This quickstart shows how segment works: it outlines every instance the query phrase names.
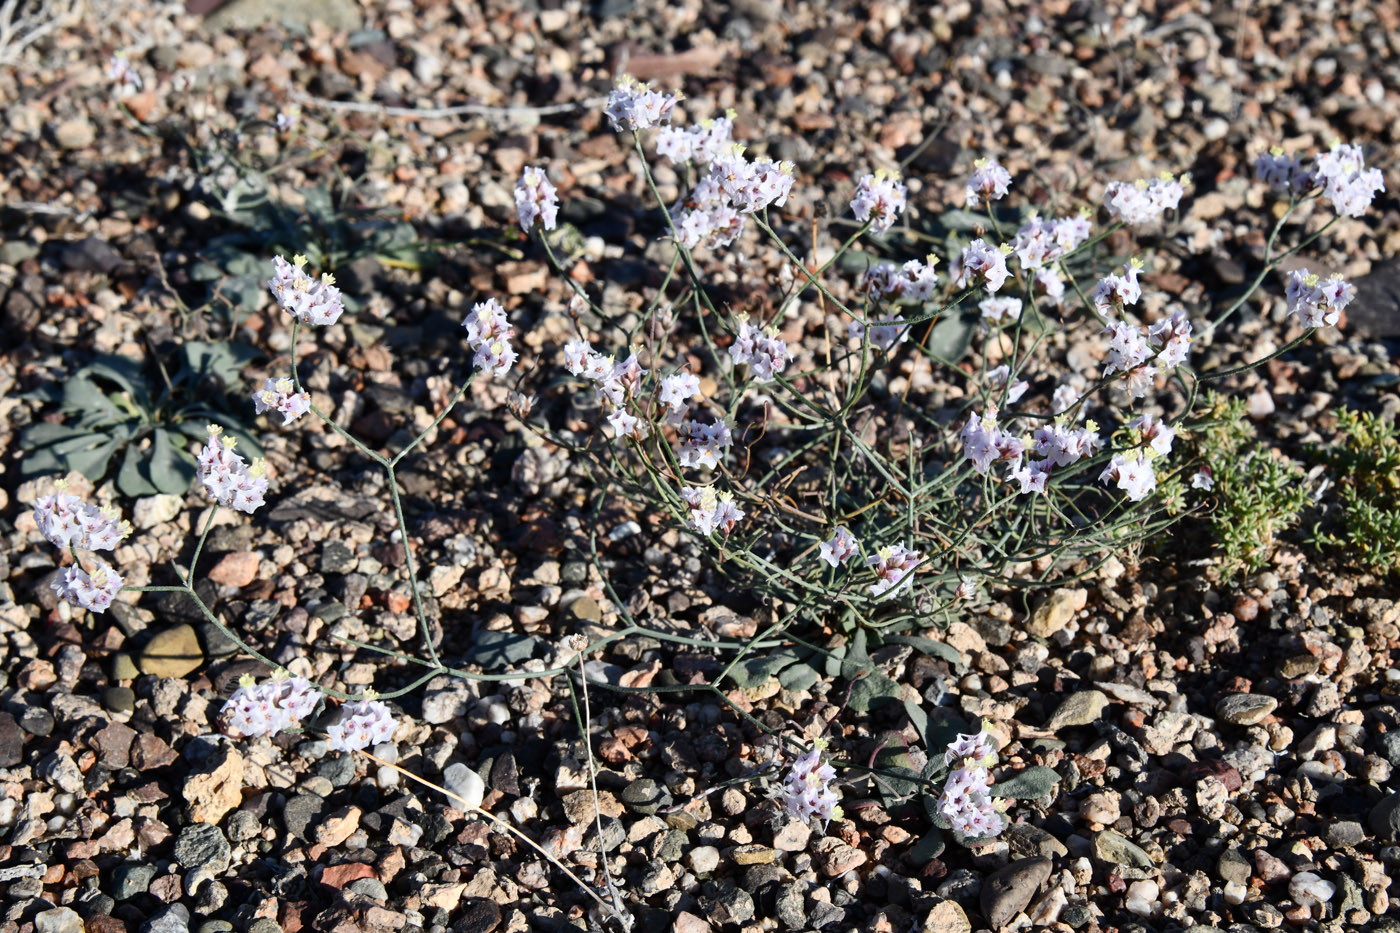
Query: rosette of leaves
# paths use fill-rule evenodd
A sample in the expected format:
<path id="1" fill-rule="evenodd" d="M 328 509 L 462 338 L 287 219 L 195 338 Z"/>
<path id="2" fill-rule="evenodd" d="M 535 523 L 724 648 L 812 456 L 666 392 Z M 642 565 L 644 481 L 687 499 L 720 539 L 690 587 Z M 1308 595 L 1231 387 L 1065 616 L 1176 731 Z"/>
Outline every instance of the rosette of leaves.
<path id="1" fill-rule="evenodd" d="M 209 301 L 216 311 L 231 313 L 236 309 L 256 309 L 267 299 L 268 259 L 273 254 L 306 255 L 312 267 L 322 270 L 341 270 L 363 258 L 372 257 L 383 265 L 412 269 L 428 268 L 436 262 L 437 254 L 424 242 L 412 224 L 386 216 L 383 211 L 359 206 L 353 186 L 318 185 L 305 190 L 300 204 L 294 206 L 277 197 L 272 180 L 259 172 L 242 173 L 233 187 L 215 199 L 215 207 L 236 229 L 213 238 L 199 250 L 199 260 L 189 269 L 190 280 L 207 284 Z M 358 303 L 351 294 L 342 296 L 347 310 L 357 310 Z"/>
<path id="2" fill-rule="evenodd" d="M 21 433 L 20 444 L 28 451 L 21 461 L 21 474 L 27 476 L 76 470 L 97 484 L 115 473 L 116 486 L 123 495 L 184 494 L 195 477 L 195 460 L 187 448 L 206 439 L 210 422 L 224 426 L 250 456 L 259 456 L 261 449 L 241 420 L 248 403 L 241 398 L 240 371 L 258 352 L 244 345 L 195 341 L 183 344 L 172 356 L 173 367 L 158 359 L 147 364 L 121 355 L 101 355 L 60 385 L 40 390 L 38 396 L 56 404 L 61 419 L 32 424 Z"/>

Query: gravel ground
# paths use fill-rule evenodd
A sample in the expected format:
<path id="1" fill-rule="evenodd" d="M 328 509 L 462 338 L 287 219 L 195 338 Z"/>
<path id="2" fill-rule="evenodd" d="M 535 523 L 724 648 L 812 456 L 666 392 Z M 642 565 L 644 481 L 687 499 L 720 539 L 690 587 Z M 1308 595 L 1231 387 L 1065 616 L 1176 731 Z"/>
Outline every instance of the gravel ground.
<path id="1" fill-rule="evenodd" d="M 1188 170 L 1196 180 L 1178 217 L 1156 234 L 1150 288 L 1198 315 L 1229 304 L 1259 265 L 1272 208 L 1248 161 L 1274 143 L 1305 153 L 1340 137 L 1363 144 L 1389 187 L 1365 218 L 1340 222 L 1306 251 L 1307 263 L 1355 279 L 1361 293 L 1342 326 L 1230 385 L 1249 401 L 1264 441 L 1292 454 L 1333 437 L 1340 404 L 1396 416 L 1400 375 L 1400 3 L 1186 4 L 803 2 L 416 2 L 288 4 L 235 0 L 203 19 L 179 5 L 121 1 L 54 32 L 0 71 L 0 319 L 0 532 L 0 931 L 508 931 L 598 927 L 585 892 L 520 842 L 454 806 L 463 802 L 306 733 L 253 743 L 222 737 L 215 716 L 242 673 L 261 673 L 179 593 L 120 601 L 99 617 L 57 603 L 48 585 L 59 567 L 27 509 L 54 479 L 23 476 L 18 431 L 57 416 L 39 389 L 68 380 L 100 353 L 148 355 L 233 329 L 262 353 L 242 370 L 258 386 L 293 339 L 260 288 L 237 290 L 269 222 L 230 191 L 250 166 L 267 166 L 272 195 L 312 214 L 317 186 L 344 187 L 341 212 L 375 220 L 346 235 L 315 229 L 357 309 L 300 348 L 305 385 L 338 423 L 389 449 L 432 422 L 470 366 L 457 326 L 479 295 L 500 295 L 522 335 L 522 372 L 556 368 L 568 291 L 513 226 L 510 187 L 525 164 L 548 164 L 579 237 L 569 271 L 621 316 L 660 283 L 644 259 L 662 230 L 630 153 L 607 128 L 596 100 L 623 70 L 683 91 L 687 122 L 733 107 L 737 138 L 800 169 L 785 233 L 801 240 L 809 217 L 842 215 L 855 176 L 901 166 L 910 182 L 910 229 L 931 229 L 960 199 L 973 159 L 993 154 L 1037 197 L 1098 196 L 1106 179 Z M 1226 587 L 1197 528 L 1167 548 L 1107 562 L 1092 578 L 1025 600 L 995 591 L 941 634 L 962 664 L 902 649 L 874 658 L 912 701 L 990 723 L 1004 744 L 999 775 L 1048 764 L 1061 778 L 1051 794 L 1013 807 L 1014 824 L 995 844 L 917 855 L 928 822 L 918 802 L 890 803 L 865 782 L 846 787 L 847 818 L 813 834 L 769 797 L 774 740 L 755 724 L 827 735 L 835 754 L 860 762 L 917 733 L 900 704 L 855 714 L 840 679 L 791 690 L 776 680 L 688 694 L 590 693 L 595 799 L 565 677 L 490 682 L 439 678 L 395 702 L 406 724 L 374 753 L 511 821 L 592 885 L 612 875 L 640 930 L 1266 930 L 1280 927 L 1400 932 L 1390 900 L 1400 860 L 1400 682 L 1390 670 L 1400 639 L 1396 585 L 1286 537 L 1265 570 Z M 776 615 L 708 568 L 701 549 L 654 517 L 612 500 L 598 513 L 584 464 L 507 417 L 505 385 L 479 381 L 400 471 L 410 532 L 444 659 L 471 672 L 544 671 L 560 661 L 562 635 L 615 632 L 627 617 L 700 641 L 750 638 Z M 385 480 L 334 433 L 302 421 L 294 434 L 257 422 L 275 483 L 265 512 L 217 521 L 204 552 L 201 597 L 271 659 L 329 687 L 395 689 L 417 672 L 335 638 L 417 650 L 411 593 Z M 189 558 L 203 493 L 126 500 L 73 476 L 77 491 L 118 502 L 137 529 L 114 556 L 132 584 L 171 583 L 170 561 Z M 612 643 L 596 660 L 598 678 L 631 687 L 704 683 L 724 653 L 637 636 Z M 1275 280 L 1229 326 L 1198 344 L 1204 366 L 1266 354 L 1293 336 Z M 745 267 L 710 261 L 724 296 L 761 303 L 778 264 L 766 256 Z M 542 402 L 551 425 L 580 432 L 591 415 L 555 392 Z M 119 99 L 107 71 L 112 53 L 125 52 L 143 87 Z M 953 391 L 908 368 L 890 375 L 892 394 L 912 379 L 936 409 Z M 278 113 L 300 115 L 294 132 L 272 130 Z M 681 181 L 664 168 L 657 181 L 668 198 Z"/>

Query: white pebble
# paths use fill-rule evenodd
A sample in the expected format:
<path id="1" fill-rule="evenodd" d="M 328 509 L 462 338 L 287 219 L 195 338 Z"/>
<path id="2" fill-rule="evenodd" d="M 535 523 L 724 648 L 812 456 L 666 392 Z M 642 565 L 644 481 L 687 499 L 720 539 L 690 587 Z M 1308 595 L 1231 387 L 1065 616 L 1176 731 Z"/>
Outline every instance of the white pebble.
<path id="1" fill-rule="evenodd" d="M 1231 881 L 1224 884 L 1223 897 L 1226 902 L 1232 905 L 1239 905 L 1243 903 L 1247 895 L 1248 890 L 1245 884 L 1237 881 Z"/>
<path id="2" fill-rule="evenodd" d="M 1149 880 L 1141 880 L 1129 885 L 1124 905 L 1127 910 L 1140 916 L 1151 916 L 1157 911 L 1160 889 L 1156 882 Z"/>
<path id="3" fill-rule="evenodd" d="M 1336 886 L 1313 872 L 1300 872 L 1292 877 L 1289 884 L 1289 895 L 1296 903 L 1309 908 L 1318 907 L 1330 900 L 1336 891 Z"/>

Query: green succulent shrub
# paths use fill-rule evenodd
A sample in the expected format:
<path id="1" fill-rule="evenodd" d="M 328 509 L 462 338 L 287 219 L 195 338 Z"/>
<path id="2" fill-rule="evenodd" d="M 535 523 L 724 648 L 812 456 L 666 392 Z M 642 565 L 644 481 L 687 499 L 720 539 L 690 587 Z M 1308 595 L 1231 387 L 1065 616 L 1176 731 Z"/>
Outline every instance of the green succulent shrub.
<path id="1" fill-rule="evenodd" d="M 1314 526 L 1313 543 L 1320 548 L 1332 549 L 1377 572 L 1400 573 L 1400 504 L 1400 434 L 1395 427 L 1373 414 L 1342 408 L 1338 414 L 1338 439 L 1332 445 L 1309 448 L 1308 458 L 1325 466 L 1340 490 L 1340 503 L 1324 509 L 1324 517 Z"/>

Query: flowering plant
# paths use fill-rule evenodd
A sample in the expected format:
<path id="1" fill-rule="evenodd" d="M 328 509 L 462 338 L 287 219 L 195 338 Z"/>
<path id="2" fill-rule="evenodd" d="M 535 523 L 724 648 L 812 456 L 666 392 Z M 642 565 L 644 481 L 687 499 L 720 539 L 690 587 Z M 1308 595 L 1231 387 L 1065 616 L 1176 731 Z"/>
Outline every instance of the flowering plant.
<path id="1" fill-rule="evenodd" d="M 1381 183 L 1354 147 L 1336 146 L 1306 169 L 1275 154 L 1259 161 L 1260 176 L 1287 199 L 1267 242 L 1264 265 L 1246 293 L 1214 318 L 1192 318 L 1184 307 L 1147 301 L 1151 252 L 1110 263 L 1103 244 L 1175 212 L 1190 188 L 1185 176 L 1110 182 L 1095 201 L 1056 218 L 1028 209 L 1005 232 L 990 203 L 1015 200 L 1015 175 L 996 162 L 977 163 L 965 199 L 988 208 L 987 222 L 942 255 L 882 260 L 894 233 L 914 209 L 909 186 L 890 170 L 863 174 L 847 192 L 854 233 L 825 246 L 815 217 L 783 219 L 798 184 L 794 165 L 751 154 L 733 142 L 732 116 L 677 128 L 678 98 L 628 80 L 614 89 L 605 114 L 631 141 L 664 224 L 669 270 L 631 322 L 618 320 L 572 275 L 568 338 L 555 347 L 558 379 L 547 379 L 540 396 L 596 411 L 595 429 L 583 439 L 550 429 L 518 388 L 508 405 L 532 430 L 588 459 L 602 504 L 617 494 L 680 531 L 724 574 L 772 610 L 771 624 L 749 639 L 704 641 L 643 628 L 604 577 L 624 626 L 604 640 L 639 634 L 737 652 L 719 677 L 691 688 L 710 691 L 761 731 L 772 731 L 720 687 L 724 682 L 812 686 L 818 665 L 849 682 L 847 708 L 858 714 L 905 693 L 867 649 L 908 646 L 956 666 L 965 659 L 943 642 L 902 633 L 952 619 L 990 587 L 1026 588 L 1085 572 L 1206 503 L 1225 465 L 1201 461 L 1177 443 L 1210 425 L 1212 403 L 1198 404 L 1201 386 L 1250 369 L 1295 347 L 1320 327 L 1338 326 L 1355 291 L 1345 281 L 1300 270 L 1289 277 L 1284 298 L 1304 330 L 1264 358 L 1202 372 L 1192 364 L 1193 341 L 1212 335 L 1278 267 L 1330 227 L 1286 224 L 1327 201 L 1340 216 L 1360 213 Z M 439 676 L 473 677 L 444 663 L 422 597 L 397 471 L 477 380 L 519 380 L 516 324 L 496 297 L 482 296 L 462 321 L 472 371 L 437 417 L 391 455 L 374 450 L 317 407 L 300 380 L 297 357 L 300 328 L 337 326 L 346 304 L 332 273 L 311 274 L 310 258 L 275 256 L 266 289 L 291 322 L 288 371 L 253 394 L 254 406 L 289 428 L 309 413 L 385 472 L 425 658 L 346 638 L 346 645 L 419 666 L 423 674 L 396 691 L 351 693 L 305 679 L 260 653 L 209 608 L 194 587 L 196 567 L 219 508 L 256 515 L 277 479 L 262 459 L 245 460 L 233 432 L 212 424 L 197 455 L 197 477 L 211 504 L 188 566 L 175 568 L 178 585 L 126 587 L 118 569 L 86 552 L 110 549 L 129 531 L 117 515 L 58 491 L 35 504 L 35 527 L 73 559 L 54 586 L 66 600 L 100 613 L 124 590 L 187 593 L 207 620 L 271 670 L 271 680 L 242 682 L 221 713 L 227 731 L 249 740 L 296 728 L 322 728 L 333 748 L 361 752 L 392 740 L 399 726 L 391 701 Z M 970 843 L 998 836 L 1008 819 L 999 798 L 1042 796 L 1054 782 L 1050 769 L 1031 765 L 1006 781 L 991 778 L 998 751 L 990 730 L 936 737 L 920 704 L 904 695 L 906 713 L 928 750 L 921 768 L 869 767 L 872 780 L 905 780 L 922 793 L 931 823 Z M 781 802 L 795 818 L 824 824 L 842 817 L 835 759 L 818 746 L 793 755 Z M 545 167 L 530 166 L 515 186 L 516 217 L 552 262 L 560 194 Z M 779 266 L 771 292 L 735 307 L 714 282 L 760 254 Z M 511 676 L 590 675 L 584 659 L 596 644 L 559 648 L 555 666 Z M 944 358 L 931 334 L 949 320 L 966 329 L 971 357 Z M 663 200 L 648 152 L 684 168 L 687 188 Z M 1047 350 L 1074 340 L 1090 346 L 1091 366 L 1067 367 Z M 1288 250 L 1275 250 L 1284 230 L 1302 234 Z M 1095 265 L 1103 273 L 1088 290 L 1078 278 Z M 327 700 L 340 703 L 333 719 L 320 714 Z"/>

